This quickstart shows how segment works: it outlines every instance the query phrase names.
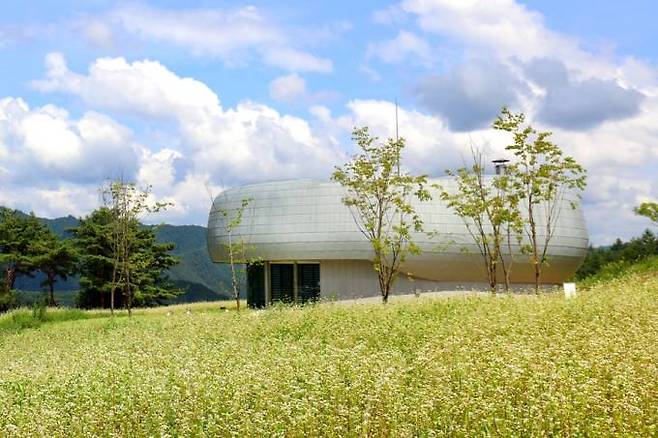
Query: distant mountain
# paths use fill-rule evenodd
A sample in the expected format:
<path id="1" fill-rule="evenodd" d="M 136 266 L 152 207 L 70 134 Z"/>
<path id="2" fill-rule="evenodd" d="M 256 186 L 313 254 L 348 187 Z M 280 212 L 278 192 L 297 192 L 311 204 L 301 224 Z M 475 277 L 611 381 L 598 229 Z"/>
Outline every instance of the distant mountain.
<path id="1" fill-rule="evenodd" d="M 172 253 L 180 258 L 180 263 L 169 270 L 169 276 L 176 285 L 184 289 L 185 293 L 176 298 L 173 302 L 177 303 L 201 301 L 210 301 L 230 298 L 230 272 L 226 265 L 213 263 L 208 255 L 206 239 L 207 228 L 201 226 L 191 225 L 174 226 L 165 224 L 158 227 L 156 233 L 158 241 L 174 243 L 175 247 Z M 67 238 L 71 237 L 70 229 L 75 227 L 79 224 L 79 220 L 72 216 L 53 219 L 39 218 L 43 223 L 58 235 Z M 72 299 L 71 291 L 79 290 L 78 277 L 72 278 L 65 282 L 60 280 L 56 285 L 56 291 L 68 304 Z M 32 278 L 21 276 L 16 280 L 16 289 L 26 291 L 38 291 L 42 289 L 40 285 L 43 280 L 42 276 L 38 274 Z M 26 296 L 34 296 L 34 294 L 26 294 Z"/>

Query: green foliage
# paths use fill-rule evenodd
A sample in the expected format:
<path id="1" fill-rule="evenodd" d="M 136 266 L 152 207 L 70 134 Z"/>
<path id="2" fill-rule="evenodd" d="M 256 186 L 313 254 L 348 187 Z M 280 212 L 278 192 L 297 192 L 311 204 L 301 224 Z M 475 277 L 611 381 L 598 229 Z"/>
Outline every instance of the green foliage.
<path id="1" fill-rule="evenodd" d="M 654 202 L 645 202 L 640 205 L 634 209 L 635 213 L 639 215 L 644 216 L 648 218 L 653 222 L 658 225 L 658 203 Z"/>
<path id="2" fill-rule="evenodd" d="M 112 257 L 111 231 L 112 215 L 109 209 L 101 208 L 94 211 L 85 218 L 81 219 L 78 226 L 71 230 L 74 243 L 80 254 L 80 291 L 78 305 L 85 308 L 99 307 L 104 308 L 110 307 L 109 298 L 114 263 Z"/>
<path id="3" fill-rule="evenodd" d="M 579 268 L 574 277 L 578 280 L 597 275 L 606 265 L 627 266 L 655 255 L 658 256 L 658 236 L 648 229 L 639 237 L 633 238 L 628 242 L 623 242 L 619 239 L 610 247 L 589 248 L 588 253 L 583 263 Z"/>
<path id="4" fill-rule="evenodd" d="M 219 311 L 216 306 L 180 306 L 138 311 L 133 318 L 99 318 L 48 324 L 0 336 L 0 436 L 79 436 L 83 435 L 188 436 L 655 436 L 658 420 L 656 383 L 658 372 L 658 278 L 655 273 L 634 275 L 580 292 L 576 298 L 567 300 L 560 294 L 495 298 L 487 296 L 393 302 L 390 306 L 330 304 L 245 312 Z"/>
<path id="5" fill-rule="evenodd" d="M 400 164 L 405 143 L 404 139 L 390 139 L 380 144 L 378 138 L 370 135 L 367 127 L 353 129 L 352 137 L 361 151 L 342 167 L 336 167 L 331 179 L 341 184 L 346 189 L 347 193 L 342 202 L 350 208 L 361 231 L 371 244 L 374 253 L 373 262 L 378 278 L 383 301 L 387 301 L 390 290 L 397 276 L 398 269 L 409 254 L 418 254 L 421 250 L 413 241 L 412 232 L 423 232 L 423 223 L 410 201 L 413 196 L 423 202 L 432 198 L 426 187 L 427 175 L 414 176 L 400 170 Z"/>
<path id="6" fill-rule="evenodd" d="M 605 264 L 595 273 L 586 277 L 578 282 L 579 288 L 588 288 L 628 276 L 630 274 L 654 274 L 658 273 L 658 255 L 653 255 L 634 261 L 623 259 L 615 260 Z"/>
<path id="7" fill-rule="evenodd" d="M 104 317 L 109 315 L 93 312 L 84 311 L 79 309 L 61 308 L 48 308 L 41 303 L 33 303 L 31 308 L 20 308 L 14 309 L 4 314 L 0 315 L 0 336 L 23 331 L 28 329 L 41 327 L 45 323 L 50 323 Z"/>
<path id="8" fill-rule="evenodd" d="M 228 255 L 233 296 L 238 312 L 240 309 L 240 290 L 246 279 L 247 266 L 263 263 L 260 257 L 251 255 L 254 251 L 253 247 L 247 244 L 237 231 L 242 222 L 245 210 L 254 200 L 250 198 L 242 199 L 239 207 L 235 209 L 218 208 L 216 211 L 221 216 L 224 230 L 228 239 L 228 244 L 226 248 Z"/>
<path id="9" fill-rule="evenodd" d="M 172 204 L 160 202 L 149 202 L 151 195 L 151 188 L 140 189 L 133 183 L 119 179 L 110 182 L 100 190 L 106 206 L 113 218 L 109 224 L 111 232 L 109 238 L 111 245 L 111 251 L 110 255 L 113 261 L 113 271 L 110 292 L 110 308 L 113 313 L 115 306 L 115 291 L 120 291 L 125 305 L 130 316 L 133 307 L 141 297 L 158 296 L 158 288 L 153 288 L 152 270 L 159 276 L 158 265 L 160 258 L 158 253 L 149 250 L 151 246 L 140 245 L 140 238 L 145 237 L 140 235 L 140 221 L 145 214 L 156 213 L 165 209 Z M 171 297 L 177 294 L 172 290 Z"/>
<path id="10" fill-rule="evenodd" d="M 69 276 L 77 273 L 79 255 L 73 244 L 68 240 L 64 240 L 60 238 L 50 230 L 46 230 L 38 243 L 38 254 L 35 258 L 35 264 L 38 268 L 46 277 L 41 286 L 48 286 L 48 305 L 53 306 L 57 306 L 54 293 L 54 287 L 57 280 L 59 278 L 65 281 Z"/>
<path id="11" fill-rule="evenodd" d="M 0 208 L 0 265 L 3 271 L 3 279 L 0 291 L 0 312 L 5 311 L 13 305 L 14 301 L 13 289 L 16 278 L 20 275 L 31 275 L 38 267 L 38 257 L 41 251 L 39 244 L 46 233 L 45 229 L 33 214 L 23 215 L 16 211 L 5 208 Z"/>
<path id="12" fill-rule="evenodd" d="M 526 250 L 529 254 L 535 270 L 535 291 L 539 290 L 542 267 L 548 262 L 547 253 L 559 217 L 562 204 L 566 192 L 575 191 L 578 195 L 586 186 L 586 170 L 570 156 L 565 156 L 560 147 L 551 141 L 551 132 L 545 131 L 539 132 L 525 123 L 525 115 L 512 113 L 509 109 L 503 107 L 501 114 L 493 124 L 494 129 L 510 132 L 514 141 L 505 148 L 512 153 L 514 158 L 506 170 L 509 180 L 508 190 L 512 196 L 520 200 L 524 219 L 523 231 L 527 240 Z M 576 208 L 575 202 L 570 203 L 571 208 Z"/>
<path id="13" fill-rule="evenodd" d="M 503 272 L 506 290 L 509 290 L 509 281 L 513 260 L 512 241 L 519 243 L 523 222 L 520 214 L 518 193 L 510 189 L 511 180 L 507 174 L 498 175 L 487 181 L 484 175 L 483 156 L 481 152 L 472 149 L 473 163 L 471 167 L 463 167 L 454 172 L 448 169 L 447 174 L 453 177 L 456 184 L 456 190 L 449 190 L 437 184 L 441 198 L 463 221 L 470 235 L 477 246 L 484 263 L 487 279 L 492 292 L 496 291 L 500 266 Z"/>
<path id="14" fill-rule="evenodd" d="M 154 227 L 158 243 L 173 243 L 175 246 L 171 253 L 179 258 L 180 262 L 167 270 L 167 275 L 177 288 L 181 288 L 184 292 L 173 299 L 173 302 L 191 302 L 223 300 L 229 297 L 231 280 L 229 269 L 225 266 L 213 263 L 207 251 L 207 229 L 201 226 L 187 225 L 165 225 Z M 17 278 L 15 288 L 19 305 L 34 301 L 35 296 L 40 294 L 41 285 L 46 277 L 37 271 L 33 277 L 22 276 Z M 78 275 L 68 276 L 67 281 L 60 279 L 55 285 L 55 295 L 59 304 L 71 306 L 77 301 L 75 296 L 80 288 Z M 38 218 L 41 223 L 60 237 L 67 240 L 73 236 L 71 230 L 79 226 L 79 219 L 69 216 L 53 219 Z"/>
<path id="15" fill-rule="evenodd" d="M 114 249 L 112 238 L 114 216 L 110 209 L 102 207 L 80 221 L 79 226 L 72 230 L 75 244 L 80 254 L 80 285 L 79 306 L 87 308 L 98 307 L 109 308 L 115 262 L 112 256 Z M 138 306 L 159 304 L 180 294 L 180 289 L 174 287 L 165 271 L 178 263 L 178 258 L 170 254 L 174 244 L 156 242 L 155 227 L 143 227 L 136 221 L 132 221 L 130 225 L 131 241 L 130 256 L 128 260 L 134 304 Z M 125 305 L 126 296 L 117 296 L 117 308 Z"/>

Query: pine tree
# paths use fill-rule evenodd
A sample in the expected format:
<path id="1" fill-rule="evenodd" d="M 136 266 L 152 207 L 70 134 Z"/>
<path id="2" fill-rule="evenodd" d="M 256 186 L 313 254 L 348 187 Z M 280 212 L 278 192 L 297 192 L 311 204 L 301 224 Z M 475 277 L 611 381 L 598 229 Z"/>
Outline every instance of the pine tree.
<path id="1" fill-rule="evenodd" d="M 35 264 L 38 268 L 46 277 L 42 284 L 48 288 L 48 295 L 47 304 L 52 307 L 57 305 L 54 294 L 54 287 L 58 277 L 66 281 L 69 276 L 77 273 L 78 253 L 71 242 L 60 238 L 48 229 L 38 243 L 38 254 L 35 259 Z"/>
<path id="2" fill-rule="evenodd" d="M 0 311 L 5 311 L 13 305 L 14 299 L 13 291 L 16 278 L 20 275 L 30 275 L 37 270 L 37 258 L 39 254 L 39 248 L 37 244 L 42 239 L 46 232 L 44 227 L 33 214 L 25 215 L 17 211 L 4 208 L 0 208 L 0 265 L 3 269 L 4 273 L 3 285 L 0 291 Z"/>
<path id="3" fill-rule="evenodd" d="M 114 303 L 116 307 L 141 306 L 159 304 L 180 294 L 181 290 L 175 287 L 166 275 L 166 270 L 179 262 L 178 258 L 170 254 L 175 245 L 171 243 L 158 243 L 156 239 L 156 227 L 142 225 L 137 221 L 130 221 L 126 235 L 131 236 L 127 246 L 130 250 L 126 263 L 130 285 L 131 297 L 123 293 L 116 295 Z M 111 304 L 111 294 L 113 287 L 117 287 L 115 271 L 116 262 L 114 257 L 116 245 L 112 235 L 116 230 L 114 221 L 117 216 L 108 208 L 102 207 L 81 220 L 79 226 L 73 230 L 73 240 L 80 254 L 80 287 L 79 306 L 89 308 L 96 307 L 109 308 Z M 123 284 L 119 284 L 118 290 L 123 291 Z"/>

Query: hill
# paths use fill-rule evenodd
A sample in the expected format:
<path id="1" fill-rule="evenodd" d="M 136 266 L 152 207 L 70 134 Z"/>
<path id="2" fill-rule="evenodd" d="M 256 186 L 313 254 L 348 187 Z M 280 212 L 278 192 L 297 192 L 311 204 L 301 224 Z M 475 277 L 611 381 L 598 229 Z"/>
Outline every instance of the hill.
<path id="1" fill-rule="evenodd" d="M 637 273 L 596 285 L 567 301 L 561 293 L 536 296 L 487 296 L 434 299 L 423 298 L 387 304 L 321 304 L 304 307 L 277 307 L 267 310 L 222 311 L 217 304 L 198 304 L 139 310 L 132 319 L 122 316 L 109 318 L 107 312 L 56 311 L 43 316 L 60 321 L 42 323 L 38 329 L 29 329 L 32 312 L 24 310 L 0 317 L 0 435 L 19 436 L 119 435 L 302 436 L 654 436 L 658 422 L 658 271 L 642 268 Z"/>
<path id="2" fill-rule="evenodd" d="M 176 226 L 172 225 L 161 225 L 156 232 L 159 242 L 171 242 L 176 245 L 172 253 L 180 257 L 180 263 L 169 271 L 169 276 L 177 286 L 183 288 L 186 292 L 174 300 L 175 303 L 219 300 L 228 298 L 230 294 L 230 276 L 227 266 L 213 263 L 208 254 L 206 240 L 207 229 L 201 226 L 189 225 Z M 57 234 L 66 238 L 70 238 L 70 229 L 75 227 L 79 224 L 79 220 L 72 216 L 53 219 L 39 218 L 42 222 Z M 32 301 L 41 294 L 33 292 L 42 290 L 40 285 L 43 280 L 42 276 L 38 274 L 33 278 L 25 277 L 18 277 L 16 284 L 16 288 L 22 291 L 31 291 L 22 294 L 23 301 Z M 59 281 L 56 285 L 56 293 L 59 300 L 64 304 L 73 304 L 75 297 L 75 293 L 79 288 L 77 277 L 73 277 L 66 281 Z"/>

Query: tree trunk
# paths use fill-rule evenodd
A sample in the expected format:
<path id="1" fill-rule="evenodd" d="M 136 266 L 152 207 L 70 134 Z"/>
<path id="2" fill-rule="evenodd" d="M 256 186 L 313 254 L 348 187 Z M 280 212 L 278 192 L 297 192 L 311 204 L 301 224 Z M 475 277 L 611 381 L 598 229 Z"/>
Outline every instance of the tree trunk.
<path id="1" fill-rule="evenodd" d="M 237 276 L 235 268 L 234 250 L 231 233 L 229 231 L 228 235 L 229 241 L 229 258 L 231 273 L 231 278 L 233 290 L 233 294 L 236 301 L 236 307 L 238 312 L 240 310 L 239 293 L 239 288 Z"/>
<path id="2" fill-rule="evenodd" d="M 47 275 L 48 284 L 49 288 L 48 302 L 48 306 L 54 307 L 58 306 L 57 305 L 54 295 L 54 289 L 55 277 L 53 273 L 49 272 Z"/>
<path id="3" fill-rule="evenodd" d="M 539 294 L 539 287 L 541 271 L 538 248 L 537 237 L 536 224 L 534 218 L 534 213 L 532 205 L 532 199 L 529 199 L 528 217 L 530 225 L 531 236 L 533 264 L 535 272 L 535 294 Z"/>
<path id="4" fill-rule="evenodd" d="M 6 269 L 5 288 L 5 293 L 9 294 L 14 287 L 16 276 L 16 270 L 15 266 L 11 266 Z"/>
<path id="5" fill-rule="evenodd" d="M 536 264 L 535 267 L 535 293 L 538 294 L 539 294 L 539 287 L 540 283 L 541 269 L 539 264 Z"/>

